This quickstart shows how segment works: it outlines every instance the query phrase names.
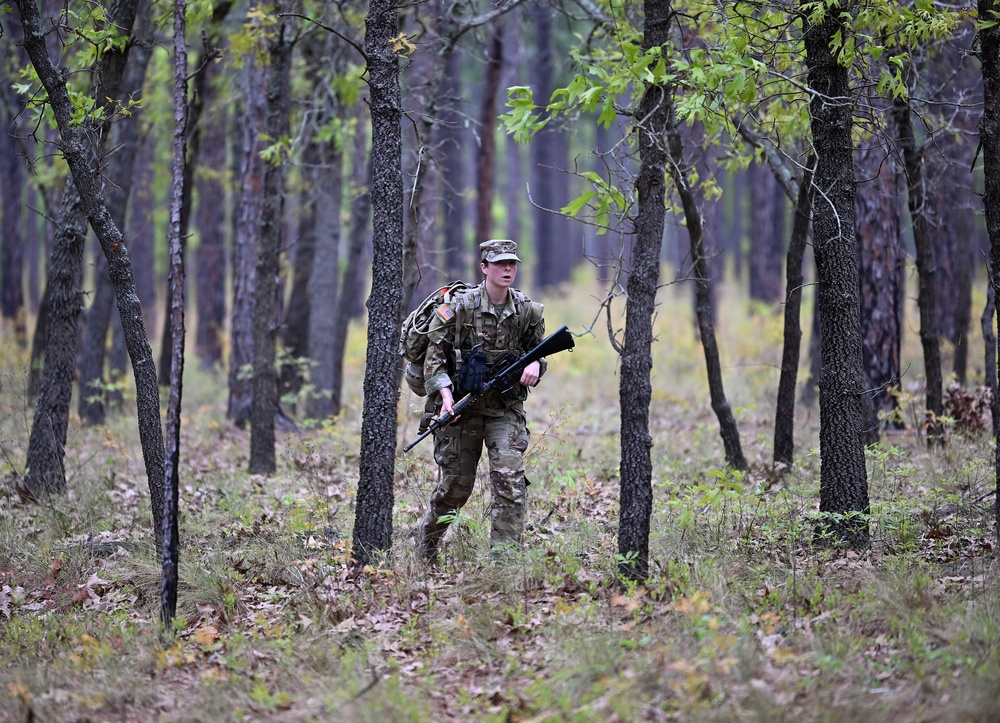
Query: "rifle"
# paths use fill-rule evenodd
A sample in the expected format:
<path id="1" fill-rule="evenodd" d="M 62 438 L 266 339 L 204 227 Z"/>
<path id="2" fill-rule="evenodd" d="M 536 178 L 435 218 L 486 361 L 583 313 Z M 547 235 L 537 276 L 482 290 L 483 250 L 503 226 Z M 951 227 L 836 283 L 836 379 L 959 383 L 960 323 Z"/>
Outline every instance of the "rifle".
<path id="1" fill-rule="evenodd" d="M 556 353 L 574 348 L 575 342 L 572 334 L 565 325 L 547 337 L 534 348 L 490 377 L 478 392 L 467 394 L 454 404 L 452 413 L 431 420 L 429 427 L 403 449 L 404 453 L 409 451 L 429 435 L 448 425 L 468 407 L 490 391 L 495 389 L 502 394 L 512 389 L 519 383 L 524 368 L 533 362 Z"/>

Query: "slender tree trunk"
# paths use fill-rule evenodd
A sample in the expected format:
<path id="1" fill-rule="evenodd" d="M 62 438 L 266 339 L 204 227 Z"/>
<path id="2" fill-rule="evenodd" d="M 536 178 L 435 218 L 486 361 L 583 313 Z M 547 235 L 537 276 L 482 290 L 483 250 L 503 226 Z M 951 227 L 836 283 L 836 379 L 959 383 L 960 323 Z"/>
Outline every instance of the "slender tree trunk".
<path id="1" fill-rule="evenodd" d="M 267 103 L 265 92 L 267 85 L 267 71 L 255 57 L 255 53 L 250 53 L 246 64 L 245 96 L 246 108 L 242 116 L 243 136 L 240 195 L 236 213 L 233 262 L 233 301 L 231 309 L 229 391 L 227 417 L 238 426 L 245 426 L 250 419 L 252 392 L 252 376 L 247 371 L 252 367 L 254 344 L 253 300 L 255 296 L 256 276 L 255 259 L 262 214 L 264 165 L 260 155 L 263 148 L 262 135 L 266 133 Z"/>
<path id="2" fill-rule="evenodd" d="M 4 70 L 9 63 L 0 62 L 0 126 L 0 195 L 4 200 L 0 215 L 0 287 L 0 313 L 5 320 L 11 323 L 17 344 L 22 347 L 26 346 L 27 338 L 24 297 L 24 257 L 25 245 L 23 209 L 24 184 L 24 173 L 21 160 L 16 154 L 16 145 L 9 136 L 9 129 L 15 128 L 15 121 L 9 109 L 16 107 L 17 99 L 11 87 L 12 81 Z M 0 48 L 6 49 L 6 41 Z"/>
<path id="3" fill-rule="evenodd" d="M 771 304 L 777 302 L 781 296 L 781 257 L 784 249 L 782 236 L 775 223 L 777 214 L 774 206 L 783 198 L 772 172 L 761 162 L 751 166 L 750 213 L 749 294 L 751 299 Z"/>
<path id="4" fill-rule="evenodd" d="M 310 285 L 310 305 L 317 310 L 328 310 L 310 316 L 309 341 L 309 356 L 314 362 L 311 378 L 316 392 L 307 402 L 307 416 L 313 419 L 324 420 L 336 414 L 333 397 L 335 369 L 337 365 L 335 336 L 338 318 L 346 313 L 343 298 L 338 302 L 339 251 L 341 244 L 341 221 L 340 216 L 343 197 L 343 151 L 341 147 L 329 146 L 321 156 L 323 166 L 316 169 L 315 191 L 319 199 L 317 244 Z M 350 278 L 345 275 L 344 283 Z"/>
<path id="5" fill-rule="evenodd" d="M 869 543 L 869 502 L 862 430 L 864 422 L 864 377 L 862 357 L 859 280 L 854 219 L 854 170 L 851 133 L 853 103 L 847 69 L 840 64 L 830 47 L 835 35 L 848 32 L 837 16 L 848 8 L 834 5 L 820 24 L 807 26 L 804 33 L 809 86 L 814 94 L 810 103 L 812 137 L 817 159 L 814 181 L 816 192 L 813 220 L 814 243 L 818 280 L 818 296 L 821 319 L 820 436 L 821 469 L 820 476 L 820 511 L 823 518 L 818 527 L 818 542 L 830 541 L 859 548 Z"/>
<path id="6" fill-rule="evenodd" d="M 924 359 L 926 383 L 926 407 L 925 426 L 928 444 L 943 443 L 943 431 L 940 419 L 943 414 L 943 379 L 937 318 L 936 283 L 936 266 L 934 245 L 926 212 L 927 202 L 923 168 L 923 153 L 917 146 L 909 107 L 902 99 L 893 102 L 893 115 L 898 135 L 898 145 L 902 153 L 908 189 L 907 201 L 912 225 L 918 275 L 918 305 L 920 321 L 920 336 Z"/>
<path id="7" fill-rule="evenodd" d="M 802 290 L 804 281 L 803 260 L 810 230 L 813 198 L 812 170 L 816 159 L 809 157 L 799 188 L 791 236 L 786 257 L 786 294 L 784 315 L 782 360 L 778 387 L 774 437 L 774 466 L 789 469 L 794 462 L 794 438 L 795 398 L 802 335 L 800 317 Z"/>
<path id="8" fill-rule="evenodd" d="M 983 312 L 980 320 L 984 343 L 984 368 L 985 384 L 991 393 L 991 403 L 992 419 L 994 436 L 1000 433 L 998 426 L 1000 419 L 1000 398 L 998 398 L 997 349 L 997 335 L 994 329 L 994 324 L 996 308 L 993 284 L 989 283 L 987 287 L 987 297 Z"/>
<path id="9" fill-rule="evenodd" d="M 388 40 L 398 34 L 398 6 L 389 0 L 369 0 L 365 39 L 372 131 L 373 275 L 372 290 L 367 304 L 369 315 L 361 438 L 360 465 L 353 540 L 353 557 L 358 568 L 376 561 L 378 555 L 390 550 L 392 542 L 392 512 L 394 500 L 394 464 L 397 430 L 396 415 L 399 396 L 397 344 L 402 296 L 403 250 L 399 241 L 403 238 L 401 151 L 401 96 L 399 82 L 399 59 Z"/>
<path id="10" fill-rule="evenodd" d="M 504 27 L 502 18 L 496 21 L 490 29 L 484 83 L 482 92 L 479 118 L 481 131 L 480 146 L 476 155 L 477 201 L 476 209 L 475 250 L 478 254 L 478 244 L 492 237 L 493 219 L 492 211 L 494 192 L 494 182 L 496 159 L 496 138 L 495 129 L 497 113 L 497 95 L 503 68 L 503 41 Z"/>
<path id="11" fill-rule="evenodd" d="M 645 88 L 635 117 L 644 120 L 637 130 L 640 167 L 636 181 L 637 205 L 631 270 L 627 287 L 626 318 L 619 387 L 621 415 L 620 510 L 618 540 L 620 573 L 636 580 L 646 579 L 649 571 L 649 538 L 652 507 L 652 442 L 649 431 L 649 408 L 652 394 L 650 374 L 651 369 L 652 319 L 660 272 L 660 256 L 666 213 L 665 207 L 666 191 L 665 172 L 668 156 L 663 137 L 669 122 L 667 88 L 650 84 Z M 645 0 L 643 52 L 662 45 L 667 41 L 672 9 L 668 3 Z"/>
<path id="12" fill-rule="evenodd" d="M 672 101 L 667 99 L 669 113 L 666 131 L 670 161 L 668 169 L 681 201 L 688 230 L 696 291 L 695 305 L 700 338 L 706 362 L 711 404 L 719 422 L 727 464 L 738 470 L 746 470 L 748 466 L 742 450 L 737 424 L 724 390 L 720 358 L 714 326 L 711 292 L 711 277 L 705 252 L 702 216 L 684 165 L 682 141 Z"/>
<path id="13" fill-rule="evenodd" d="M 78 198 L 109 262 L 109 272 L 113 281 L 136 382 L 139 430 L 150 491 L 155 531 L 162 528 L 164 452 L 155 369 L 123 235 L 113 222 L 101 198 L 98 178 L 94 175 L 95 155 L 82 128 L 72 124 L 72 104 L 62 75 L 53 64 L 46 48 L 37 9 L 33 0 L 17 0 L 25 33 L 24 46 L 46 90 L 60 131 L 60 144 L 72 174 L 71 193 Z M 66 424 L 49 413 L 50 406 L 41 403 L 41 419 L 36 406 L 36 422 L 43 435 L 54 441 L 61 438 L 52 433 L 53 425 L 59 425 L 64 445 Z M 72 376 L 70 365 L 54 365 L 53 378 L 47 383 L 43 377 L 43 393 Z M 135 15 L 135 5 L 123 4 L 120 15 L 111 15 L 128 33 Z M 104 92 L 113 96 L 117 82 L 108 67 L 101 74 L 106 84 Z M 70 234 L 68 254 L 81 253 L 82 234 Z M 78 284 L 66 300 L 79 314 L 79 298 L 72 298 L 78 289 Z M 51 477 L 42 477 L 38 491 L 50 489 Z M 60 469 L 63 451 L 61 446 L 55 451 Z M 36 468 L 28 462 L 33 476 Z M 117 55 L 109 51 L 104 57 Z M 66 411 L 69 400 L 66 394 Z"/>
<path id="14" fill-rule="evenodd" d="M 184 258 L 182 239 L 182 213 L 185 187 L 190 185 L 187 144 L 188 103 L 187 90 L 187 57 L 185 17 L 185 0 L 174 0 L 174 120 L 172 177 L 168 239 L 170 262 L 170 278 L 171 370 L 168 399 L 165 468 L 165 500 L 162 532 L 163 570 L 161 593 L 161 621 L 168 632 L 176 612 L 179 562 L 178 509 L 182 384 L 184 360 L 185 314 Z"/>
<path id="15" fill-rule="evenodd" d="M 463 96 L 459 57 L 453 53 L 448 59 L 441 94 L 450 101 L 441 112 L 442 123 L 438 128 L 440 155 L 440 176 L 443 187 L 442 223 L 443 227 L 443 255 L 442 264 L 449 281 L 460 278 L 469 266 L 467 262 L 468 251 L 464 192 L 465 184 L 465 139 L 468 132 L 463 130 L 463 116 L 459 105 Z"/>
<path id="16" fill-rule="evenodd" d="M 248 469 L 251 474 L 273 474 L 276 470 L 275 443 L 275 417 L 278 413 L 277 380 L 275 365 L 277 327 L 276 318 L 276 298 L 284 198 L 284 179 L 283 164 L 272 160 L 265 169 L 262 213 L 256 260 L 256 286 L 254 304 L 254 340 L 250 459 Z M 276 37 L 270 42 L 270 65 L 267 95 L 267 135 L 276 141 L 289 136 L 289 113 L 293 30 L 287 22 L 281 22 L 276 30 Z M 279 0 L 275 8 L 280 16 L 286 5 Z"/>
<path id="17" fill-rule="evenodd" d="M 529 178 L 532 207 L 531 214 L 534 221 L 532 239 L 535 245 L 536 262 L 534 283 L 537 289 L 544 289 L 559 283 L 556 272 L 557 260 L 555 222 L 552 211 L 556 204 L 553 179 L 556 150 L 554 136 L 557 130 L 550 124 L 536 133 L 529 148 L 530 162 Z M 551 32 L 551 8 L 549 4 L 537 2 L 528 6 L 528 13 L 535 26 L 535 52 L 530 72 L 534 95 L 542 106 L 546 105 L 554 88 L 553 54 Z"/>
<path id="18" fill-rule="evenodd" d="M 990 240 L 991 281 L 995 296 L 1000 280 L 1000 182 L 1000 26 L 994 25 L 980 28 L 980 55 L 984 87 L 984 99 L 983 112 L 979 127 L 984 169 L 984 190 L 983 197 L 987 229 Z M 1000 406 L 1000 401 L 994 396 L 993 418 L 996 443 L 994 449 L 996 477 L 1000 481 Z M 991 18 L 1000 9 L 994 0 L 978 0 L 978 17 L 982 19 Z M 997 540 L 1000 544 L 1000 492 L 994 495 Z"/>
<path id="19" fill-rule="evenodd" d="M 107 260 L 98 252 L 95 264 L 95 289 L 92 304 L 86 315 L 80 371 L 79 415 L 87 424 L 104 424 L 106 410 L 104 396 L 106 377 L 104 372 L 109 326 L 113 316 L 118 321 L 117 314 L 113 315 L 115 293 L 108 274 Z M 110 146 L 116 150 L 109 159 L 107 174 L 114 182 L 106 185 L 106 201 L 109 213 L 118 228 L 124 228 L 133 181 L 134 161 L 139 141 L 140 119 L 134 116 L 116 119 L 112 125 Z M 141 100 L 142 88 L 155 41 L 152 24 L 150 2 L 144 1 L 139 4 L 136 26 L 137 30 L 122 81 L 122 89 L 118 96 L 121 102 L 126 103 L 130 97 Z"/>
<path id="20" fill-rule="evenodd" d="M 900 376 L 900 359 L 905 281 L 897 175 L 894 161 L 880 145 L 857 149 L 857 161 L 860 178 L 869 179 L 858 191 L 855 198 L 855 231 L 858 241 L 863 362 L 868 387 L 865 395 L 866 419 L 863 435 L 865 444 L 877 444 L 883 423 L 900 428 L 897 412 L 898 398 L 894 392 L 898 388 Z"/>
<path id="21" fill-rule="evenodd" d="M 365 143 L 365 134 L 359 133 L 356 137 L 354 151 L 355 187 L 359 190 L 353 203 L 348 238 L 347 257 L 336 310 L 331 353 L 333 362 L 333 373 L 331 379 L 331 405 L 330 414 L 335 416 L 340 413 L 342 396 L 344 359 L 353 302 L 363 294 L 363 282 L 367 280 L 363 262 L 368 235 L 369 221 L 372 211 L 371 191 L 373 182 L 372 160 L 369 156 Z"/>

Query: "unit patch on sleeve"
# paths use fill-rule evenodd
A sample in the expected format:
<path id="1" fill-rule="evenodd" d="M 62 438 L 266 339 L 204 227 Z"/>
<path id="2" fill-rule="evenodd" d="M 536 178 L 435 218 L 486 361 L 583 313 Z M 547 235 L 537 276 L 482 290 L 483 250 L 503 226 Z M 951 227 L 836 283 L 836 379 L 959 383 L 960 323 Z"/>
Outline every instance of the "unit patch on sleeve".
<path id="1" fill-rule="evenodd" d="M 455 315 L 452 309 L 446 304 L 441 304 L 436 310 L 437 315 L 445 322 L 449 322 L 453 319 Z"/>

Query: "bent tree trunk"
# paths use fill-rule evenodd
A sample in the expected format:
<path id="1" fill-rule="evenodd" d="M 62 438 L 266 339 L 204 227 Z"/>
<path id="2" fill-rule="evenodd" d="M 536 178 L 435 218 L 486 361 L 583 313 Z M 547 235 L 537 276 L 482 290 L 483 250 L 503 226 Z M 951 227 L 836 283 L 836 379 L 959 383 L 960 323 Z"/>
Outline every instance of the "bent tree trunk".
<path id="1" fill-rule="evenodd" d="M 822 518 L 817 529 L 817 542 L 863 547 L 869 543 L 869 501 L 863 441 L 861 435 L 864 419 L 864 376 L 862 360 L 859 277 L 854 218 L 854 175 L 851 130 L 853 126 L 851 91 L 847 69 L 840 65 L 830 47 L 835 35 L 848 32 L 837 16 L 842 7 L 832 7 L 819 25 L 807 26 L 804 35 L 809 85 L 813 93 L 810 108 L 812 137 L 817 159 L 814 181 L 816 190 L 813 221 L 814 248 L 818 280 L 818 304 L 821 321 L 820 426 L 821 477 L 820 482 L 820 511 Z"/>
<path id="2" fill-rule="evenodd" d="M 162 528 L 164 448 L 155 365 L 145 328 L 124 237 L 111 218 L 101 196 L 98 176 L 94 173 L 96 157 L 83 128 L 72 123 L 73 108 L 63 75 L 56 68 L 48 54 L 36 6 L 33 0 L 17 0 L 24 28 L 24 46 L 47 93 L 60 131 L 60 147 L 68 163 L 80 205 L 99 240 L 108 263 L 134 374 L 137 393 L 138 423 L 151 499 L 155 531 Z M 131 28 L 135 10 L 133 5 L 127 26 L 124 18 L 117 19 L 125 28 Z M 61 465 L 62 447 L 56 450 Z M 65 422 L 61 438 L 65 441 Z M 158 548 L 160 538 L 154 534 Z"/>
<path id="3" fill-rule="evenodd" d="M 742 451 L 738 428 L 732 409 L 725 395 L 719 352 L 714 327 L 714 317 L 709 269 L 704 246 L 702 214 L 688 179 L 688 172 L 683 166 L 683 146 L 672 102 L 668 101 L 667 141 L 670 154 L 669 170 L 673 181 L 681 200 L 690 241 L 690 248 L 696 285 L 695 302 L 696 314 L 706 363 L 711 405 L 718 419 L 727 463 L 736 470 L 746 470 L 748 465 Z"/>

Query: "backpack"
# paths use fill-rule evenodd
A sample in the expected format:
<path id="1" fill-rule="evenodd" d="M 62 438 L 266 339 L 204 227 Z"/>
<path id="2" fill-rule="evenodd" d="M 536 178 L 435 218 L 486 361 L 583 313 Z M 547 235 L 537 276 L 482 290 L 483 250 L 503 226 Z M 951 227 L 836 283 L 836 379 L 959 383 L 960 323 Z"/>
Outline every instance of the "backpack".
<path id="1" fill-rule="evenodd" d="M 404 375 L 407 384 L 414 393 L 420 396 L 425 396 L 423 373 L 423 365 L 428 344 L 427 336 L 434 311 L 444 304 L 450 304 L 460 294 L 474 287 L 462 281 L 454 281 L 448 285 L 438 288 L 423 300 L 406 318 L 401 326 L 399 346 L 399 354 L 408 362 Z"/>

